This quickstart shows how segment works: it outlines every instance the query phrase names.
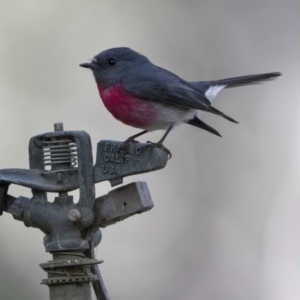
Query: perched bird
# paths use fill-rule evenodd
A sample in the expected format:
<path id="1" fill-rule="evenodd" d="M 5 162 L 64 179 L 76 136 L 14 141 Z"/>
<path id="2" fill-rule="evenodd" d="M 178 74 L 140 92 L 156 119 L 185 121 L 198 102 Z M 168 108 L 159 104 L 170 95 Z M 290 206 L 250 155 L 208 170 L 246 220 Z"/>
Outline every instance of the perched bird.
<path id="1" fill-rule="evenodd" d="M 278 72 L 244 76 L 212 81 L 204 81 L 192 82 L 184 80 L 175 74 L 151 63 L 148 58 L 128 48 L 122 47 L 105 50 L 93 58 L 91 62 L 80 64 L 81 67 L 88 68 L 92 70 L 101 97 L 105 106 L 114 117 L 125 124 L 138 128 L 143 129 L 143 131 L 127 139 L 125 143 L 133 141 L 137 137 L 150 131 L 159 130 L 166 130 L 161 139 L 156 143 L 150 143 L 164 149 L 171 155 L 170 151 L 163 146 L 162 144 L 168 134 L 174 126 L 183 123 L 189 124 L 200 128 L 210 132 L 216 135 L 221 136 L 216 130 L 199 119 L 196 114 L 198 110 L 209 112 L 220 116 L 232 122 L 237 123 L 237 122 L 212 106 L 211 102 L 222 89 L 247 85 L 254 84 L 273 79 L 274 79 L 282 74 Z"/>

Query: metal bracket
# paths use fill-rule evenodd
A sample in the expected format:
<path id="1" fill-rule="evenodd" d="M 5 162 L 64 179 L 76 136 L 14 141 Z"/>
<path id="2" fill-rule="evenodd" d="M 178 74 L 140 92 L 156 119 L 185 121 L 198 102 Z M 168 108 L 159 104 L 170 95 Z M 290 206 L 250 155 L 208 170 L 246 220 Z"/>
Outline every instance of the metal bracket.
<path id="1" fill-rule="evenodd" d="M 97 146 L 97 151 L 96 162 L 94 168 L 94 183 L 109 180 L 112 186 L 113 186 L 123 183 L 123 177 L 131 175 L 149 172 L 164 168 L 168 160 L 168 154 L 163 149 L 143 143 L 129 143 L 126 149 L 121 148 L 125 146 L 123 142 L 105 140 L 101 140 Z"/>

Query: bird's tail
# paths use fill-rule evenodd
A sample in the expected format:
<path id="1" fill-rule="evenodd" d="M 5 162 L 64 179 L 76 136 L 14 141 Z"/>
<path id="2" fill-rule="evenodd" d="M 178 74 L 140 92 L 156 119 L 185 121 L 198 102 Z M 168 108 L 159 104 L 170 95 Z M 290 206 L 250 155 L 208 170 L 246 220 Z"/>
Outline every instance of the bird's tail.
<path id="1" fill-rule="evenodd" d="M 196 117 L 193 117 L 195 118 L 190 120 L 186 123 L 192 125 L 205 130 L 214 134 L 221 137 L 221 136 L 218 131 L 217 131 L 213 128 Z"/>
<path id="2" fill-rule="evenodd" d="M 206 98 L 211 102 L 222 89 L 227 88 L 238 87 L 247 85 L 258 84 L 268 81 L 273 80 L 282 75 L 280 72 L 273 72 L 271 73 L 259 74 L 236 77 L 218 80 L 213 81 L 209 81 L 189 82 L 193 87 L 204 94 Z"/>
<path id="3" fill-rule="evenodd" d="M 215 81 L 215 85 L 222 86 L 225 88 L 237 87 L 242 86 L 255 84 L 264 83 L 262 82 L 273 80 L 282 75 L 280 72 L 271 72 L 273 73 L 258 74 L 254 75 L 250 75 L 237 77 L 224 79 Z"/>
<path id="4" fill-rule="evenodd" d="M 190 83 L 195 89 L 203 93 L 208 100 L 212 101 L 221 90 L 225 88 L 237 87 L 242 86 L 263 83 L 263 82 L 273 80 L 282 75 L 280 72 L 271 72 L 273 73 L 268 73 L 236 77 L 218 80 L 213 81 L 191 82 Z M 200 120 L 196 118 L 189 121 L 188 124 L 190 124 L 211 132 L 217 135 L 220 135 L 215 130 Z M 205 109 L 201 109 L 209 112 L 223 117 L 231 122 L 238 123 L 238 122 L 211 106 L 209 106 L 207 110 Z"/>

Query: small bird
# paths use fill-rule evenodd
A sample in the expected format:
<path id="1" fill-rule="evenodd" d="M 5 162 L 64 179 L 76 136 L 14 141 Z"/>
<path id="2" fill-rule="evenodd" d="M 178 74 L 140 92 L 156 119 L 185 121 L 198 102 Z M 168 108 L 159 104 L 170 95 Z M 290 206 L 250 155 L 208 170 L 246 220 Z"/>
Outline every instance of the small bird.
<path id="1" fill-rule="evenodd" d="M 81 67 L 88 68 L 92 70 L 101 97 L 105 106 L 112 115 L 118 120 L 128 125 L 144 130 L 128 138 L 125 143 L 133 142 L 138 137 L 150 131 L 159 130 L 166 130 L 161 139 L 156 143 L 147 142 L 153 145 L 163 148 L 171 156 L 170 151 L 162 145 L 164 140 L 174 126 L 183 123 L 189 124 L 198 127 L 216 135 L 221 136 L 218 131 L 202 121 L 197 116 L 197 110 L 205 111 L 222 117 L 232 122 L 239 123 L 215 108 L 210 103 L 222 89 L 247 85 L 255 84 L 274 79 L 282 74 L 277 72 L 237 77 L 211 81 L 201 81 L 193 82 L 184 80 L 175 74 L 151 63 L 148 58 L 126 47 L 120 47 L 106 50 L 95 56 L 90 62 L 86 63 L 80 64 Z"/>

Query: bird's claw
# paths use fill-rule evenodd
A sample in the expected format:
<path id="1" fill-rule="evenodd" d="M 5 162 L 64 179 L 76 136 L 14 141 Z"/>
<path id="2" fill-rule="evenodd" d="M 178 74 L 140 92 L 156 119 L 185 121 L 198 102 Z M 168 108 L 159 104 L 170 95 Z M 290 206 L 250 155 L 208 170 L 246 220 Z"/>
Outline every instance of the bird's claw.
<path id="1" fill-rule="evenodd" d="M 171 159 L 172 157 L 172 155 L 169 149 L 168 149 L 160 142 L 154 143 L 150 141 L 147 141 L 147 146 L 143 146 L 146 147 L 154 148 L 156 147 L 160 148 L 167 153 L 168 157 L 168 159 Z M 133 138 L 131 137 L 129 138 L 123 142 L 119 148 L 119 152 L 122 153 L 127 153 L 128 148 L 130 143 L 140 143 Z"/>
<path id="2" fill-rule="evenodd" d="M 129 138 L 123 142 L 119 148 L 119 153 L 123 153 L 124 154 L 128 152 L 127 149 L 129 148 L 129 144 L 132 143 L 139 143 L 139 142 L 135 140 L 136 139 L 129 137 L 131 138 Z"/>
<path id="3" fill-rule="evenodd" d="M 169 149 L 166 148 L 162 143 L 158 142 L 159 143 L 154 143 L 150 141 L 147 141 L 147 144 L 150 145 L 151 148 L 157 147 L 160 148 L 167 153 L 169 161 L 172 157 L 172 155 Z"/>

